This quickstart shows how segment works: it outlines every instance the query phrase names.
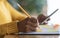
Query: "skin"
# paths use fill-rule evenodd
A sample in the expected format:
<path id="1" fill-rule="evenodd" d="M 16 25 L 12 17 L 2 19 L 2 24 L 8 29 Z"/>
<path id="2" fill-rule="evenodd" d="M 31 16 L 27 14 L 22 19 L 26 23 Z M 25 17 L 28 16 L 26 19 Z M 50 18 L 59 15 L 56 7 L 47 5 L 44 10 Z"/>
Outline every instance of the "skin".
<path id="1" fill-rule="evenodd" d="M 48 17 L 42 14 L 41 14 L 37 17 L 39 24 L 41 24 L 41 22 L 42 22 Z M 42 23 L 44 24 L 47 24 L 50 19 L 49 17 L 46 21 L 47 22 Z"/>
<path id="2" fill-rule="evenodd" d="M 29 32 L 36 31 L 37 25 L 38 27 L 37 23 L 37 19 L 36 19 L 32 17 L 33 18 L 27 18 L 24 20 L 18 23 L 18 27 L 19 31 L 25 32 Z"/>

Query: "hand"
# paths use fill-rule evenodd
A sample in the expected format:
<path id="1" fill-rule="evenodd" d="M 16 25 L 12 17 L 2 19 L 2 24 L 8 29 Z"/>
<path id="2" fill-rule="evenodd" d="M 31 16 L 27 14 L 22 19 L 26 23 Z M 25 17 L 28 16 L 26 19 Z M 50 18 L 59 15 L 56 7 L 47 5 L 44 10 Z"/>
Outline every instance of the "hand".
<path id="1" fill-rule="evenodd" d="M 37 17 L 39 24 L 40 24 L 48 17 L 42 14 Z M 46 21 L 47 22 L 42 23 L 44 24 L 47 24 L 50 19 L 49 17 Z"/>
<path id="2" fill-rule="evenodd" d="M 36 19 L 33 17 L 29 18 L 27 18 L 24 20 L 18 23 L 18 26 L 19 32 L 29 32 L 36 31 L 36 27 L 38 26 L 37 23 L 37 19 Z"/>

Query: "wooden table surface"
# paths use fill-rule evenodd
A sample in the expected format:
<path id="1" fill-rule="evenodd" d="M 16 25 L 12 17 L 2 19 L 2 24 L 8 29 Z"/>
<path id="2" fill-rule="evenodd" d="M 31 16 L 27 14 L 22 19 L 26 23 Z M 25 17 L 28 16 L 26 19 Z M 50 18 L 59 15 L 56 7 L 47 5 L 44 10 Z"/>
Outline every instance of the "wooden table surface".
<path id="1" fill-rule="evenodd" d="M 60 36 L 58 35 L 5 35 L 4 38 L 58 38 Z"/>

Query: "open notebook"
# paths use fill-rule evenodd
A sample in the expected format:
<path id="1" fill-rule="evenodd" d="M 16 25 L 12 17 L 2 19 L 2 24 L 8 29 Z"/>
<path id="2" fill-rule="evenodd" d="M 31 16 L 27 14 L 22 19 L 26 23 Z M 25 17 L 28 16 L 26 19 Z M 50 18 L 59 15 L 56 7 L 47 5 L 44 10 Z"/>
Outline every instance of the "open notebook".
<path id="1" fill-rule="evenodd" d="M 55 29 L 51 26 L 45 25 L 41 25 L 39 30 L 38 28 L 36 32 L 25 32 L 27 33 L 23 32 L 25 33 L 21 32 L 18 34 L 24 34 L 22 35 L 27 34 L 29 34 L 27 35 L 32 34 L 56 34 L 60 35 L 60 31 L 59 28 L 55 28 Z M 59 27 L 60 27 L 60 26 L 59 25 Z"/>

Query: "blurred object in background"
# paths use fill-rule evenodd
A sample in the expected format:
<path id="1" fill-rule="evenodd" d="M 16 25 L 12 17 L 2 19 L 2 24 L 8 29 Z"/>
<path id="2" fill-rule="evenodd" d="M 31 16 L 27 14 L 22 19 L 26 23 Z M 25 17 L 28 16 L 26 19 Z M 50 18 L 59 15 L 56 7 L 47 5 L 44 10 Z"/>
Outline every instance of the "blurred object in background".
<path id="1" fill-rule="evenodd" d="M 47 13 L 47 0 L 8 0 L 13 7 L 17 9 L 17 10 L 22 12 L 19 8 L 16 3 L 19 3 L 28 13 L 29 11 L 29 14 L 35 17 L 35 16 L 38 17 L 36 16 L 42 13 L 46 15 Z"/>
<path id="2" fill-rule="evenodd" d="M 59 30 L 60 26 L 59 24 L 54 24 L 53 26 L 55 27 L 52 27 L 56 30 Z"/>
<path id="3" fill-rule="evenodd" d="M 40 14 L 37 18 L 40 25 L 45 19 L 49 16 L 47 16 L 43 15 L 45 14 Z M 44 24 L 48 24 L 48 22 L 50 19 L 51 18 L 47 19 L 48 20 L 43 23 Z"/>
<path id="4" fill-rule="evenodd" d="M 42 14 L 41 14 L 37 17 L 39 24 L 47 24 L 47 23 L 50 19 L 49 18 L 55 13 L 57 13 L 55 12 L 59 10 L 60 9 L 56 9 L 55 11 L 48 16 L 46 16 Z"/>

